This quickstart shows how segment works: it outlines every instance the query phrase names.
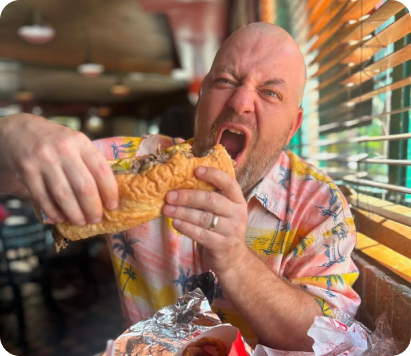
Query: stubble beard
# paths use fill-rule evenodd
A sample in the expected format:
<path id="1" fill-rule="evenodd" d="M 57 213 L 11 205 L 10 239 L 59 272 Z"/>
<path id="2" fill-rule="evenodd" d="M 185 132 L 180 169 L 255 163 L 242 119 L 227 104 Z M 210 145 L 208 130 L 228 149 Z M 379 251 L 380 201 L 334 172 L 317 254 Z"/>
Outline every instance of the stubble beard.
<path id="1" fill-rule="evenodd" d="M 247 124 L 247 120 L 239 116 L 228 118 L 225 116 L 220 115 L 214 123 L 210 132 L 200 131 L 198 121 L 198 114 L 196 111 L 194 132 L 195 134 L 195 142 L 193 148 L 193 152 L 195 156 L 200 157 L 206 155 L 208 151 L 217 143 L 217 130 L 223 123 L 227 122 L 240 123 L 249 128 L 251 133 L 251 139 L 245 153 L 248 157 L 242 157 L 239 168 L 235 166 L 236 178 L 244 194 L 248 194 L 251 190 L 269 171 L 277 161 L 286 144 L 288 134 L 283 136 L 281 140 L 277 138 L 271 140 L 269 145 L 265 144 L 260 144 L 257 148 L 258 134 L 255 128 Z"/>

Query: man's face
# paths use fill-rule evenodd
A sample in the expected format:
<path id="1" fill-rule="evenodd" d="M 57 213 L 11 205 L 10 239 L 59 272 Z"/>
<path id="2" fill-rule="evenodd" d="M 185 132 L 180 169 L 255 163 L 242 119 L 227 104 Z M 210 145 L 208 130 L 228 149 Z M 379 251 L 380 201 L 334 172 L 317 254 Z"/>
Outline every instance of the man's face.
<path id="1" fill-rule="evenodd" d="M 195 125 L 195 139 L 194 150 L 196 155 L 200 155 L 217 143 L 221 143 L 227 150 L 235 162 L 237 180 L 245 193 L 251 188 L 264 176 L 277 160 L 283 148 L 289 141 L 301 124 L 302 109 L 299 109 L 300 91 L 302 83 L 301 56 L 296 55 L 296 49 L 282 39 L 273 37 L 267 38 L 258 33 L 245 31 L 246 33 L 228 40 L 217 55 L 210 72 L 204 79 L 201 96 L 197 106 Z"/>

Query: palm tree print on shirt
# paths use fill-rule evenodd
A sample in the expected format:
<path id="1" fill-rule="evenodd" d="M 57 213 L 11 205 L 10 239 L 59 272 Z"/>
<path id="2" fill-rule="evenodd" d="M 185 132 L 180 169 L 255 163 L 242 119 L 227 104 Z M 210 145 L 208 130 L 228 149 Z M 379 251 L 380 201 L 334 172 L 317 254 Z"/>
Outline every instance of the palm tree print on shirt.
<path id="1" fill-rule="evenodd" d="M 266 255 L 270 255 L 274 253 L 280 254 L 280 255 L 284 253 L 284 247 L 288 247 L 291 243 L 285 241 L 288 233 L 291 229 L 291 223 L 286 221 L 283 225 L 281 229 L 279 228 L 280 222 L 280 220 L 278 220 L 274 234 L 271 240 L 270 244 L 266 250 L 262 250 Z M 285 232 L 283 233 L 281 241 L 276 241 L 278 236 L 279 231 L 280 232 Z M 280 246 L 278 251 L 274 251 L 274 245 Z"/>
<path id="2" fill-rule="evenodd" d="M 327 290 L 323 292 L 327 295 L 332 298 L 334 298 L 337 296 L 331 291 L 330 290 L 333 285 L 333 282 L 339 283 L 343 285 L 344 285 L 344 281 L 341 276 L 337 274 L 333 274 L 333 275 L 324 276 L 326 279 Z"/>
<path id="3" fill-rule="evenodd" d="M 136 281 L 137 275 L 133 270 L 131 266 L 129 266 L 129 267 L 125 269 L 124 274 L 128 276 L 128 277 L 123 286 L 122 291 L 123 296 L 125 291 L 126 286 L 130 279 L 133 281 Z"/>
<path id="4" fill-rule="evenodd" d="M 172 282 L 177 286 L 180 285 L 182 289 L 182 293 L 185 294 L 186 292 L 191 290 L 191 285 L 193 281 L 197 276 L 198 275 L 191 275 L 190 277 L 190 268 L 188 268 L 187 273 L 185 273 L 183 268 L 179 264 L 178 268 L 179 272 L 179 277 Z"/>
<path id="5" fill-rule="evenodd" d="M 284 187 L 283 188 L 287 190 L 287 183 L 289 183 L 291 178 L 291 169 L 288 169 L 282 166 L 279 167 L 282 172 L 279 174 L 284 178 L 278 183 L 280 184 Z"/>
<path id="6" fill-rule="evenodd" d="M 315 281 L 324 281 L 326 286 L 326 290 L 323 292 L 327 295 L 332 298 L 335 298 L 336 296 L 331 290 L 331 289 L 334 285 L 334 283 L 343 285 L 345 284 L 343 279 L 340 275 L 336 274 L 330 274 L 332 275 L 319 276 L 315 276 L 310 278 L 317 280 Z"/>
<path id="7" fill-rule="evenodd" d="M 330 193 L 329 204 L 328 208 L 323 206 L 317 206 L 317 205 L 314 207 L 318 208 L 321 215 L 326 217 L 331 216 L 333 219 L 335 223 L 337 219 L 339 214 L 343 211 L 341 203 L 337 204 L 333 209 L 333 207 L 338 201 L 338 196 L 334 192 L 338 190 L 337 189 L 333 189 L 329 186 Z M 337 211 L 340 210 L 339 212 Z"/>
<path id="8" fill-rule="evenodd" d="M 120 280 L 124 264 L 124 262 L 128 255 L 132 257 L 135 261 L 134 251 L 132 247 L 132 245 L 138 242 L 139 240 L 135 238 L 129 240 L 128 237 L 128 233 L 126 232 L 125 234 L 121 233 L 116 234 L 113 236 L 113 240 L 118 240 L 121 242 L 116 242 L 112 247 L 113 251 L 119 250 L 117 251 L 121 253 L 121 263 L 120 268 L 118 274 L 118 283 Z"/>
<path id="9" fill-rule="evenodd" d="M 307 247 L 305 240 L 305 237 L 299 234 L 297 234 L 298 240 L 299 238 L 299 243 L 297 244 L 293 250 L 293 257 L 295 260 L 298 256 L 301 248 L 301 252 L 305 251 Z"/>
<path id="10" fill-rule="evenodd" d="M 285 233 L 281 242 L 280 247 L 280 252 L 278 253 L 283 254 L 284 252 L 284 247 L 286 244 L 287 248 L 290 243 L 286 242 L 285 243 L 287 234 L 291 229 L 291 224 L 290 222 L 286 222 L 280 230 L 281 231 L 285 231 Z"/>
<path id="11" fill-rule="evenodd" d="M 329 267 L 336 263 L 341 263 L 346 261 L 346 256 L 342 256 L 340 252 L 340 242 L 348 236 L 348 231 L 343 223 L 340 223 L 331 229 L 332 234 L 337 236 L 337 242 L 334 237 L 331 247 L 329 244 L 322 244 L 326 249 L 324 255 L 328 258 L 328 262 L 321 265 L 321 267 Z"/>
<path id="12" fill-rule="evenodd" d="M 309 174 L 306 174 L 304 179 L 302 180 L 305 181 L 310 181 L 314 180 L 314 177 Z"/>
<path id="13" fill-rule="evenodd" d="M 332 308 L 324 301 L 325 300 L 315 296 L 313 297 L 316 299 L 320 306 L 324 314 L 324 316 L 329 316 L 332 309 Z"/>
<path id="14" fill-rule="evenodd" d="M 270 255 L 274 253 L 273 249 L 274 247 L 275 242 L 279 231 L 280 221 L 281 220 L 277 220 L 277 222 L 274 234 L 269 245 L 267 249 L 261 251 L 263 252 L 267 255 Z"/>
<path id="15" fill-rule="evenodd" d="M 114 159 L 118 159 L 119 157 L 119 153 L 133 153 L 137 151 L 136 145 L 135 145 L 133 140 L 119 146 L 114 142 L 112 142 L 111 147 L 113 152 L 114 158 Z"/>
<path id="16" fill-rule="evenodd" d="M 270 213 L 269 212 L 267 208 L 268 200 L 268 195 L 267 193 L 263 193 L 263 197 L 261 197 L 256 194 L 255 195 L 255 196 L 261 203 L 266 210 L 266 214 Z"/>

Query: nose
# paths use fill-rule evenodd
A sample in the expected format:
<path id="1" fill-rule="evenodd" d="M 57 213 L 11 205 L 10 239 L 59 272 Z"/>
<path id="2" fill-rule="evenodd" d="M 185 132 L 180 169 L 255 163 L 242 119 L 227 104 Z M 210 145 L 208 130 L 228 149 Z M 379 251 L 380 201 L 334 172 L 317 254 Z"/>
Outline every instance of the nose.
<path id="1" fill-rule="evenodd" d="M 245 115 L 253 113 L 255 109 L 254 104 L 254 91 L 251 90 L 243 86 L 238 86 L 240 87 L 235 88 L 231 96 L 228 101 L 228 104 L 234 112 L 240 115 Z"/>

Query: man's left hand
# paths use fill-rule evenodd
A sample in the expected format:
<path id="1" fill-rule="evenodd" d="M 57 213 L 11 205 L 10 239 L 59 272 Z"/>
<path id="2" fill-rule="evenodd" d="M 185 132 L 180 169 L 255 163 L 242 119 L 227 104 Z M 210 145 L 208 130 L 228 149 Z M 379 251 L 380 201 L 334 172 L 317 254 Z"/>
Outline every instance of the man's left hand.
<path id="1" fill-rule="evenodd" d="M 240 264 L 248 250 L 245 240 L 247 224 L 247 205 L 240 187 L 235 178 L 220 170 L 209 167 L 198 167 L 195 172 L 197 178 L 214 185 L 221 193 L 198 190 L 191 190 L 187 189 L 167 192 L 166 203 L 163 208 L 163 213 L 167 216 L 173 218 L 173 227 L 180 232 L 198 243 L 203 247 L 202 256 L 208 267 L 212 269 L 215 273 L 226 272 L 230 269 L 234 269 Z M 216 216 L 219 220 L 213 230 L 212 226 Z"/>

